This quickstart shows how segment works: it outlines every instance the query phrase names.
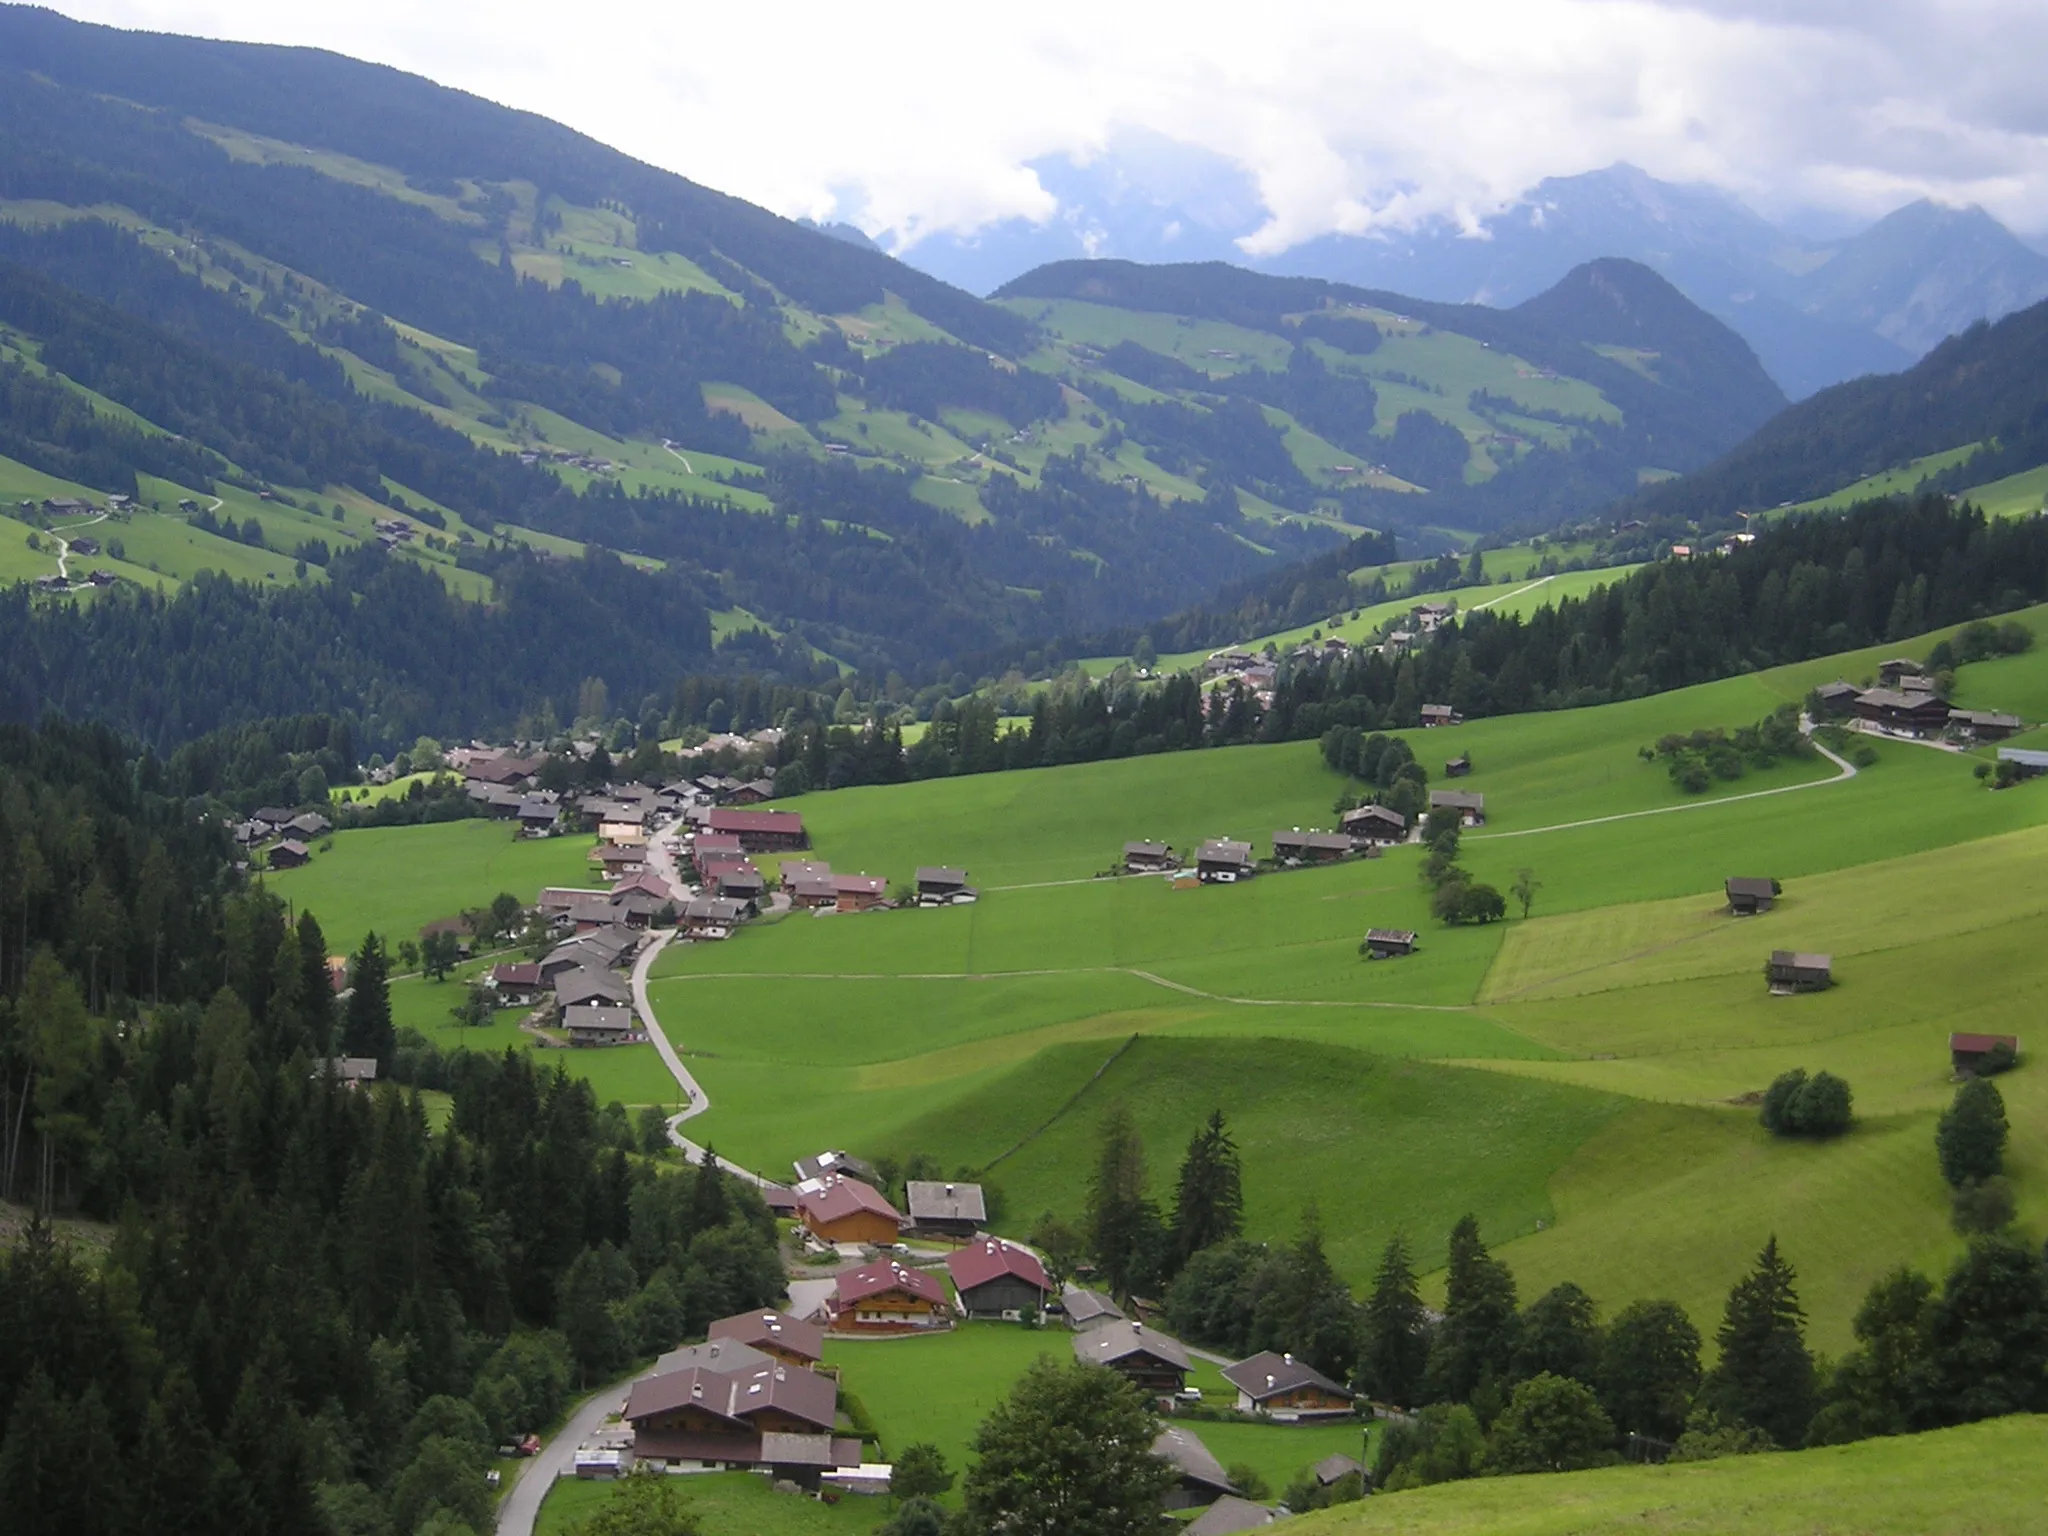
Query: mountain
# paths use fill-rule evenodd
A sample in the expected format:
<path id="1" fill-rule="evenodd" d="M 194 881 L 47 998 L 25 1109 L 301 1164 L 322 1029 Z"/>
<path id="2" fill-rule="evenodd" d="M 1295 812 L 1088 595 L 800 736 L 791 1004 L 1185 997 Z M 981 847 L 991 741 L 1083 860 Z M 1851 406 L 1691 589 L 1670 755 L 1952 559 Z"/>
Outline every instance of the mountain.
<path id="1" fill-rule="evenodd" d="M 1868 377 L 1835 386 L 1787 409 L 1734 449 L 1698 472 L 1645 489 L 1613 510 L 1618 518 L 1672 517 L 1726 523 L 1736 512 L 1762 510 L 1824 497 L 1918 459 L 1959 449 L 1954 462 L 1928 474 L 1928 489 L 1957 491 L 2048 463 L 2048 301 L 1988 324 L 1980 323 L 1943 342 L 1913 367 L 1896 375 Z"/>
<path id="2" fill-rule="evenodd" d="M 1842 379 L 1903 368 L 1951 333 L 2048 297 L 2048 258 L 2026 246 L 1983 211 L 1912 203 L 1846 241 L 1812 242 L 1773 224 L 1718 188 L 1663 182 L 1628 164 L 1543 181 L 1471 230 L 1444 218 L 1412 230 L 1324 236 L 1275 255 L 1249 259 L 1237 243 L 1265 222 L 1254 185 L 1240 165 L 1190 146 L 1119 139 L 1086 165 L 1062 158 L 1032 164 L 1060 211 L 1043 225 L 1017 219 L 967 237 L 932 237 L 903 252 L 908 262 L 982 292 L 1036 263 L 1085 255 L 1144 260 L 1225 260 L 1277 274 L 1315 276 L 1447 302 L 1514 305 L 1553 285 L 1570 269 L 1605 256 L 1627 257 L 1651 267 L 1745 338 L 1788 394 L 1797 399 Z"/>

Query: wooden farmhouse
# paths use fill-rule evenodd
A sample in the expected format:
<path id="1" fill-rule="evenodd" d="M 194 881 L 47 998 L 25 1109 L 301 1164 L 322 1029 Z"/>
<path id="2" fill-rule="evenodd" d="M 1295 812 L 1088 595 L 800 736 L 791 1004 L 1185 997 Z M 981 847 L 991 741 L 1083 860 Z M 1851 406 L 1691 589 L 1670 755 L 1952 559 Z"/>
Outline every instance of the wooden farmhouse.
<path id="1" fill-rule="evenodd" d="M 1153 1446 L 1153 1454 L 1170 1464 L 1177 1475 L 1176 1481 L 1165 1493 L 1163 1502 L 1168 1511 L 1202 1508 L 1239 1492 L 1222 1465 L 1209 1449 L 1191 1430 L 1177 1426 L 1161 1428 Z"/>
<path id="2" fill-rule="evenodd" d="M 910 1229 L 921 1233 L 970 1239 L 979 1232 L 987 1220 L 984 1192 L 978 1183 L 909 1180 L 904 1188 Z"/>
<path id="3" fill-rule="evenodd" d="M 311 854 L 305 844 L 293 839 L 285 839 L 270 849 L 268 856 L 268 867 L 279 870 L 301 867 L 310 860 Z"/>
<path id="4" fill-rule="evenodd" d="M 1889 688 L 1899 687 L 1901 679 L 1923 675 L 1924 664 L 1909 658 L 1892 658 L 1880 663 L 1877 670 L 1880 685 Z"/>
<path id="5" fill-rule="evenodd" d="M 622 1417 L 632 1426 L 634 1460 L 666 1470 L 747 1470 L 822 1462 L 828 1466 L 857 1465 L 861 1456 L 858 1439 L 833 1437 L 838 1407 L 836 1382 L 815 1372 L 757 1356 L 758 1362 L 727 1370 L 703 1363 L 653 1375 L 634 1384 Z"/>
<path id="6" fill-rule="evenodd" d="M 894 1244 L 898 1239 L 904 1218 L 879 1191 L 859 1179 L 831 1173 L 817 1182 L 817 1188 L 798 1190 L 799 1216 L 807 1231 L 822 1243 L 881 1245 Z"/>
<path id="7" fill-rule="evenodd" d="M 792 877 L 785 871 L 781 878 L 793 909 L 803 911 L 837 910 L 838 892 L 834 877 L 829 874 Z"/>
<path id="8" fill-rule="evenodd" d="M 631 1008 L 591 1004 L 575 1006 L 563 1010 L 562 1022 L 571 1045 L 580 1047 L 613 1045 L 629 1043 L 637 1031 L 637 1024 Z"/>
<path id="9" fill-rule="evenodd" d="M 564 1011 L 581 1005 L 624 1006 L 630 1001 L 630 986 L 626 979 L 613 971 L 580 966 L 555 977 L 553 985 L 557 1007 Z"/>
<path id="10" fill-rule="evenodd" d="M 1724 888 L 1730 912 L 1736 915 L 1752 915 L 1769 911 L 1781 892 L 1780 883 L 1776 879 L 1757 877 L 1731 877 L 1725 881 Z"/>
<path id="11" fill-rule="evenodd" d="M 1418 946 L 1416 931 L 1381 928 L 1374 928 L 1367 931 L 1363 945 L 1368 958 L 1374 960 L 1404 957 L 1415 953 Z"/>
<path id="12" fill-rule="evenodd" d="M 1076 1358 L 1117 1371 L 1149 1397 L 1169 1399 L 1183 1389 L 1191 1364 L 1185 1348 L 1178 1340 L 1146 1327 L 1143 1323 L 1118 1320 L 1074 1334 L 1073 1347 Z"/>
<path id="13" fill-rule="evenodd" d="M 2018 733 L 2024 726 L 2019 716 L 1993 711 L 1952 709 L 1948 717 L 1947 725 L 1952 734 L 1968 742 L 1991 742 L 2003 740 Z"/>
<path id="14" fill-rule="evenodd" d="M 1294 864 L 1334 862 L 1350 855 L 1354 850 L 1353 840 L 1348 834 L 1296 829 L 1274 831 L 1272 835 L 1273 858 L 1278 862 Z"/>
<path id="15" fill-rule="evenodd" d="M 1851 713 L 1855 701 L 1861 690 L 1847 681 L 1837 680 L 1819 686 L 1812 692 L 1822 714 L 1837 718 Z"/>
<path id="16" fill-rule="evenodd" d="M 743 852 L 754 853 L 797 851 L 810 846 L 802 816 L 795 812 L 728 809 L 720 808 L 710 812 L 706 828 L 713 834 L 728 834 L 738 837 Z"/>
<path id="17" fill-rule="evenodd" d="M 873 910 L 887 904 L 887 885 L 884 877 L 863 874 L 845 875 L 832 876 L 835 894 L 834 909 L 839 912 L 861 912 Z"/>
<path id="18" fill-rule="evenodd" d="M 1951 710 L 1949 702 L 1933 692 L 1910 692 L 1878 687 L 1859 694 L 1852 708 L 1858 717 L 1884 731 L 1917 738 L 1938 735 L 1946 728 Z"/>
<path id="19" fill-rule="evenodd" d="M 830 864 L 824 861 L 784 859 L 779 865 L 778 878 L 784 889 L 793 891 L 799 881 L 821 879 L 828 880 L 833 876 Z"/>
<path id="20" fill-rule="evenodd" d="M 1952 1033 L 1949 1039 L 1953 1072 L 1959 1076 L 1974 1076 L 1994 1047 L 2002 1045 L 2016 1057 L 2019 1049 L 2019 1040 L 2017 1036 L 1970 1033 Z"/>
<path id="21" fill-rule="evenodd" d="M 1813 992 L 1823 990 L 1832 984 L 1831 955 L 1778 950 L 1773 952 L 1767 966 L 1767 977 L 1773 993 Z"/>
<path id="22" fill-rule="evenodd" d="M 1127 873 L 1136 874 L 1168 873 L 1180 869 L 1180 861 L 1176 858 L 1170 845 L 1158 842 L 1133 841 L 1125 843 L 1123 851 L 1123 867 Z"/>
<path id="23" fill-rule="evenodd" d="M 1216 839 L 1205 843 L 1198 849 L 1196 859 L 1197 878 L 1204 883 L 1231 883 L 1251 877 L 1256 872 L 1250 844 L 1226 839 Z"/>
<path id="24" fill-rule="evenodd" d="M 826 1306 L 830 1331 L 842 1333 L 905 1333 L 950 1328 L 954 1315 L 944 1287 L 936 1277 L 890 1258 L 838 1274 Z"/>
<path id="25" fill-rule="evenodd" d="M 810 1367 L 822 1360 L 825 1331 L 813 1323 L 802 1321 L 777 1311 L 764 1309 L 744 1313 L 715 1321 L 709 1325 L 708 1333 L 711 1340 L 729 1340 L 749 1347 L 787 1364 Z"/>
<path id="26" fill-rule="evenodd" d="M 1286 1422 L 1350 1415 L 1355 1394 L 1291 1354 L 1267 1351 L 1223 1368 L 1222 1375 L 1237 1391 L 1236 1406 L 1239 1412 L 1252 1413 Z"/>
<path id="27" fill-rule="evenodd" d="M 947 1256 L 948 1269 L 958 1296 L 960 1310 L 971 1319 L 1014 1319 L 1043 1311 L 1051 1291 L 1050 1279 L 1036 1254 L 1003 1239 L 983 1238 L 971 1242 Z"/>
<path id="28" fill-rule="evenodd" d="M 682 911 L 680 926 L 685 935 L 694 940 L 724 940 L 753 914 L 748 902 L 718 897 L 699 897 L 691 900 Z"/>
<path id="29" fill-rule="evenodd" d="M 1409 832 L 1408 818 L 1401 813 L 1383 806 L 1367 805 L 1344 812 L 1340 820 L 1340 830 L 1357 842 L 1386 843 L 1406 842 Z"/>
<path id="30" fill-rule="evenodd" d="M 1423 728 L 1431 728 L 1456 725 L 1463 723 L 1463 717 L 1448 704 L 1433 703 L 1421 705 L 1420 716 Z"/>
<path id="31" fill-rule="evenodd" d="M 959 867 L 918 867 L 915 874 L 916 902 L 920 907 L 930 907 L 975 901 L 979 893 L 968 882 L 968 871 Z"/>
<path id="32" fill-rule="evenodd" d="M 1452 810 L 1458 813 L 1464 826 L 1469 827 L 1483 826 L 1486 822 L 1485 797 L 1483 793 L 1466 791 L 1432 790 L 1429 802 L 1431 811 Z"/>
<path id="33" fill-rule="evenodd" d="M 1083 1288 L 1069 1286 L 1062 1292 L 1061 1308 L 1070 1328 L 1079 1333 L 1109 1323 L 1123 1321 L 1123 1314 L 1110 1297 L 1103 1293 Z"/>

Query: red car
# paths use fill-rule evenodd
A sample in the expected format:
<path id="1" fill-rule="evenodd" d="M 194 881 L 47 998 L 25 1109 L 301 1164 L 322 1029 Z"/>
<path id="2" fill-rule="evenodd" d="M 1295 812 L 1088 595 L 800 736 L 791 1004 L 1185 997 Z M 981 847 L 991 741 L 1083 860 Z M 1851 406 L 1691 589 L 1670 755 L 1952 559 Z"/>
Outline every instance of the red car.
<path id="1" fill-rule="evenodd" d="M 542 1447 L 542 1443 L 539 1437 L 533 1434 L 529 1434 L 517 1442 L 515 1453 L 518 1457 L 530 1457 L 538 1454 Z"/>

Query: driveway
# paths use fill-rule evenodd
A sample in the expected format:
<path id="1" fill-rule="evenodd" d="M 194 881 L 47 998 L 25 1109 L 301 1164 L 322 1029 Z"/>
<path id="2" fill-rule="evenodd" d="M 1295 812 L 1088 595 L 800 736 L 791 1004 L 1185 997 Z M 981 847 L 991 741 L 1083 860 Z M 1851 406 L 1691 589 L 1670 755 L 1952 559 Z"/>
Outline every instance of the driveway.
<path id="1" fill-rule="evenodd" d="M 631 1384 L 612 1384 L 581 1402 L 563 1428 L 525 1465 L 500 1506 L 496 1529 L 500 1536 L 531 1536 L 541 1505 L 557 1478 L 573 1475 L 576 1449 L 594 1434 L 608 1416 L 623 1409 Z"/>

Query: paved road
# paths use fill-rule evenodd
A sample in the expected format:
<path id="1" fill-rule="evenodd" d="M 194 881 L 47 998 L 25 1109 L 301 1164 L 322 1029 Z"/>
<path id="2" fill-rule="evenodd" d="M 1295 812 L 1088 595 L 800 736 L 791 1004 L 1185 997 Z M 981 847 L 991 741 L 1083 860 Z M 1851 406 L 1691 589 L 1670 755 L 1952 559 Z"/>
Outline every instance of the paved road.
<path id="1" fill-rule="evenodd" d="M 534 1458 L 526 1462 L 498 1510 L 497 1536 L 531 1536 L 540 1507 L 556 1478 L 573 1475 L 574 1456 L 578 1446 L 589 1438 L 609 1414 L 623 1409 L 630 1387 L 615 1383 L 584 1400 L 561 1429 Z"/>

